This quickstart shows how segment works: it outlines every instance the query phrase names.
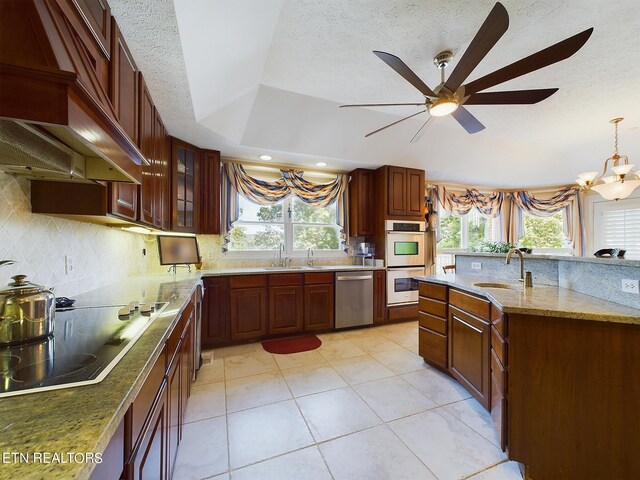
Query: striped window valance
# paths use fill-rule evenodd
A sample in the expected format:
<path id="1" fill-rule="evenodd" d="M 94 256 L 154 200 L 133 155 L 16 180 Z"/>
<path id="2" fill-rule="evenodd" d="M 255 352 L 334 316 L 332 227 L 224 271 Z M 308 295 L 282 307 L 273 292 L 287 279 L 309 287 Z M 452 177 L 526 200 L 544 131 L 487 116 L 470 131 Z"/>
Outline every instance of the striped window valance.
<path id="1" fill-rule="evenodd" d="M 243 166 L 232 162 L 227 162 L 225 168 L 228 176 L 235 190 L 245 197 L 259 204 L 268 205 L 280 202 L 289 195 L 294 194 L 302 201 L 312 206 L 325 207 L 334 203 L 345 191 L 348 181 L 348 175 L 338 174 L 333 182 L 325 183 L 314 183 L 303 178 L 304 172 L 300 170 L 289 169 L 280 171 L 282 177 L 272 181 L 268 181 L 255 178 L 247 174 Z"/>
<path id="2" fill-rule="evenodd" d="M 445 210 L 455 216 L 463 216 L 467 214 L 475 207 L 483 216 L 490 218 L 495 218 L 499 216 L 501 211 L 504 196 L 504 192 L 481 193 L 477 190 L 473 188 L 466 189 L 461 192 L 457 193 L 447 189 L 444 185 L 436 185 L 435 190 L 438 200 Z"/>

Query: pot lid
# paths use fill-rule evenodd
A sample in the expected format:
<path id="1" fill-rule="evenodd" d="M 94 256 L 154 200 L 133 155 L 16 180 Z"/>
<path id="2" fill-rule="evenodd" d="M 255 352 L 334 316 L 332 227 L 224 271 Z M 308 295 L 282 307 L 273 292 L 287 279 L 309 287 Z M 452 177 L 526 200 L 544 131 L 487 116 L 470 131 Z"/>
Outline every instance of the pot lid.
<path id="1" fill-rule="evenodd" d="M 46 289 L 42 286 L 29 282 L 26 275 L 16 275 L 12 277 L 13 281 L 8 284 L 9 288 L 0 291 L 0 294 L 5 294 L 15 295 L 35 293 L 45 290 Z"/>

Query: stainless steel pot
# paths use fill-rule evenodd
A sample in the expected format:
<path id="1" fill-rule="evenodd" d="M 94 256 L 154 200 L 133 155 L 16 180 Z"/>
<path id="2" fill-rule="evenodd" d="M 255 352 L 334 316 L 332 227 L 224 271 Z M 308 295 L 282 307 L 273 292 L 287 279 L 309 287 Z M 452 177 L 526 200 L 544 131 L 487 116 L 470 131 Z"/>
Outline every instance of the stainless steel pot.
<path id="1" fill-rule="evenodd" d="M 0 346 L 14 345 L 49 336 L 53 333 L 55 309 L 55 297 L 51 291 L 27 281 L 25 275 L 16 275 L 7 289 L 0 291 Z"/>

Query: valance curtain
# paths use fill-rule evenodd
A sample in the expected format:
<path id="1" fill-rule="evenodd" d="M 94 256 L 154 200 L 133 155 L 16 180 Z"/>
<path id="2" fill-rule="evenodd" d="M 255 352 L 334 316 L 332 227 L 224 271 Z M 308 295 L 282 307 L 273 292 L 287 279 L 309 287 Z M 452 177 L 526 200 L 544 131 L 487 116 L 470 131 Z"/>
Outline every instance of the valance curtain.
<path id="1" fill-rule="evenodd" d="M 348 235 L 347 214 L 348 209 L 347 188 L 349 179 L 347 175 L 338 174 L 333 182 L 325 183 L 314 183 L 303 178 L 304 172 L 300 170 L 289 169 L 280 171 L 282 177 L 270 182 L 249 176 L 242 165 L 232 162 L 225 162 L 222 168 L 222 196 L 223 234 L 224 240 L 222 248 L 223 252 L 228 251 L 229 233 L 233 227 L 233 223 L 239 219 L 239 210 L 236 192 L 249 200 L 261 205 L 271 205 L 279 202 L 292 194 L 307 204 L 317 207 L 326 207 L 338 201 L 337 223 L 341 228 L 341 238 L 346 248 Z"/>
<path id="2" fill-rule="evenodd" d="M 499 216 L 501 211 L 504 197 L 504 192 L 494 192 L 484 194 L 475 189 L 466 189 L 459 193 L 455 193 L 447 188 L 443 185 L 435 185 L 435 190 L 438 200 L 445 210 L 455 216 L 463 216 L 470 212 L 474 207 L 484 216 L 488 218 L 495 218 Z"/>
<path id="3" fill-rule="evenodd" d="M 564 232 L 570 242 L 575 255 L 584 256 L 584 232 L 582 199 L 580 195 L 580 188 L 575 186 L 568 186 L 558 191 L 533 195 L 526 191 L 517 191 L 510 194 L 512 203 L 519 208 L 517 215 L 511 213 L 511 223 L 517 227 L 510 229 L 512 234 L 516 234 L 513 243 L 517 243 L 524 233 L 523 221 L 521 212 L 526 212 L 532 215 L 542 217 L 552 215 L 558 211 L 565 210 L 564 223 Z"/>

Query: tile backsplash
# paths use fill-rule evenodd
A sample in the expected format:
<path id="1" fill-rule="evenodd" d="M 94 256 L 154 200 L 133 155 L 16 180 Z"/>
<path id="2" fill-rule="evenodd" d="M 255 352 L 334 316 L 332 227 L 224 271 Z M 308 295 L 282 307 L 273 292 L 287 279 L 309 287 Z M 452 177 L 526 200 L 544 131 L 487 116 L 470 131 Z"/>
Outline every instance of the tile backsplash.
<path id="1" fill-rule="evenodd" d="M 0 288 L 9 282 L 11 275 L 24 274 L 35 283 L 55 288 L 55 296 L 71 296 L 115 282 L 124 277 L 166 271 L 167 267 L 160 266 L 156 237 L 123 231 L 119 229 L 32 213 L 30 203 L 30 181 L 0 172 L 0 259 L 16 260 L 16 264 L 0 268 Z M 261 259 L 240 259 L 236 257 L 226 257 L 221 253 L 222 237 L 218 235 L 198 235 L 198 241 L 204 269 L 262 267 L 269 266 L 273 261 L 272 257 Z M 345 256 L 337 258 L 319 258 L 319 263 L 325 265 L 336 265 L 351 264 L 353 258 Z M 70 258 L 74 268 L 66 272 L 65 266 L 65 257 Z M 303 265 L 306 259 L 296 258 L 292 264 Z"/>
<path id="2" fill-rule="evenodd" d="M 0 172 L 0 259 L 16 260 L 16 264 L 0 268 L 0 287 L 6 284 L 12 275 L 26 274 L 32 282 L 55 288 L 55 296 L 70 296 L 114 282 L 124 277 L 144 273 L 148 270 L 148 258 L 142 255 L 143 248 L 148 248 L 145 239 L 140 235 L 112 228 L 30 213 L 30 181 Z M 73 269 L 65 274 L 65 255 L 71 259 Z"/>

